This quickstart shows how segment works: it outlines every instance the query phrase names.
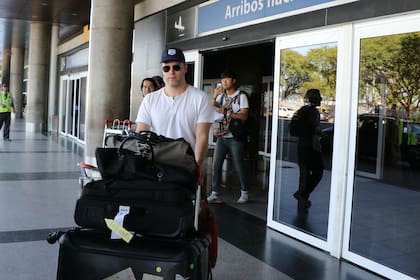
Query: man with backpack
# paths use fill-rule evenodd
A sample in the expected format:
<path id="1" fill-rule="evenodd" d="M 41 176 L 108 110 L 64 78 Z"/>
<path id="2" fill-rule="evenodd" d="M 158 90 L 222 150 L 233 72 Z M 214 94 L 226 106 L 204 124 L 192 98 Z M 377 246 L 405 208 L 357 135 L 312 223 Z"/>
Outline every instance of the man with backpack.
<path id="1" fill-rule="evenodd" d="M 311 206 L 311 202 L 308 198 L 320 181 L 322 179 L 324 166 L 322 158 L 320 138 L 322 134 L 320 126 L 320 113 L 316 107 L 320 105 L 322 98 L 319 89 L 309 89 L 306 93 L 304 99 L 305 105 L 300 108 L 294 115 L 290 124 L 290 132 L 292 136 L 296 136 L 299 138 L 298 143 L 298 162 L 300 174 L 299 177 L 299 188 L 293 195 L 298 202 L 298 208 L 301 210 L 305 210 Z"/>
<path id="2" fill-rule="evenodd" d="M 222 126 L 215 135 L 217 136 L 216 147 L 214 152 L 212 176 L 212 191 L 207 198 L 209 203 L 222 203 L 220 196 L 222 172 L 222 166 L 227 154 L 232 156 L 233 165 L 240 180 L 241 195 L 237 201 L 239 203 L 246 203 L 248 200 L 248 180 L 244 164 L 244 151 L 246 138 L 245 127 L 244 123 L 248 118 L 249 105 L 246 93 L 242 92 L 238 90 L 237 77 L 233 72 L 227 71 L 221 74 L 221 79 L 222 87 L 215 90 L 212 101 L 212 105 L 217 107 L 217 112 L 224 116 L 220 123 L 216 123 L 215 126 Z"/>

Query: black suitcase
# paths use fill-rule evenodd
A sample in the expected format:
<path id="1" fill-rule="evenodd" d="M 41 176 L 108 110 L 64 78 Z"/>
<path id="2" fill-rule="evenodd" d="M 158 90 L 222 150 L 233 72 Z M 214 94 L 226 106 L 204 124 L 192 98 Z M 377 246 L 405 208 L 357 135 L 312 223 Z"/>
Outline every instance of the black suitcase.
<path id="1" fill-rule="evenodd" d="M 131 269 L 135 279 L 160 279 L 164 280 L 187 279 L 207 280 L 211 274 L 208 259 L 209 238 L 202 235 L 191 238 L 186 238 L 181 240 L 140 238 L 135 236 L 129 244 L 123 241 L 110 240 L 109 234 L 95 230 L 75 229 L 64 233 L 59 239 L 59 254 L 57 276 L 57 280 L 89 280 L 104 279 L 125 270 Z"/>
<path id="2" fill-rule="evenodd" d="M 77 225 L 85 228 L 104 229 L 108 229 L 105 222 L 104 218 L 113 219 L 118 214 L 120 206 L 130 206 L 130 211 L 124 218 L 123 228 L 147 236 L 153 236 L 169 238 L 175 238 L 184 236 L 193 230 L 194 224 L 194 208 L 193 201 L 194 197 L 190 190 L 184 188 L 180 185 L 146 180 L 115 180 L 101 180 L 91 182 L 85 185 L 76 204 L 74 217 Z"/>

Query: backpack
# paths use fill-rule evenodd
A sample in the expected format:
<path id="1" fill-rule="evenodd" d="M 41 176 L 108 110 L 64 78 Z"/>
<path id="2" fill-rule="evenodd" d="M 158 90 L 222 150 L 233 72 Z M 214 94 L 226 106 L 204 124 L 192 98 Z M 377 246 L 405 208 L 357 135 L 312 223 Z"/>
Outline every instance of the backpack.
<path id="1" fill-rule="evenodd" d="M 245 120 L 236 119 L 232 118 L 230 121 L 228 130 L 232 133 L 234 140 L 242 142 L 246 142 L 248 133 L 249 116 L 248 115 L 248 119 L 244 121 Z M 243 91 L 240 91 L 239 93 L 234 99 L 232 103 L 235 103 L 237 99 L 238 100 L 238 104 L 240 107 L 240 95 L 244 93 L 247 97 L 249 103 L 249 99 L 247 93 Z"/>
<path id="2" fill-rule="evenodd" d="M 307 118 L 308 112 L 310 107 L 308 106 L 302 106 L 299 110 L 294 113 L 290 122 L 289 127 L 289 131 L 291 136 L 298 137 L 303 137 L 308 134 L 308 126 L 306 118 Z"/>

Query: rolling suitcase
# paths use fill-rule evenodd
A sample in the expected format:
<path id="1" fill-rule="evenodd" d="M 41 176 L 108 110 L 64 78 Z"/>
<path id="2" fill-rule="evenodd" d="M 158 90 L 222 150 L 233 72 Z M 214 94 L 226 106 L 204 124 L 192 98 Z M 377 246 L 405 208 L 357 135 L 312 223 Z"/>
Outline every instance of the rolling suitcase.
<path id="1" fill-rule="evenodd" d="M 100 231 L 80 229 L 74 229 L 62 234 L 59 240 L 59 254 L 57 276 L 57 280 L 69 280 L 126 279 L 180 280 L 184 279 L 195 280 L 207 280 L 211 274 L 208 258 L 209 238 L 203 235 L 178 240 L 145 238 L 136 237 L 128 244 L 122 241 L 110 240 L 109 235 Z M 130 271 L 131 278 L 112 278 L 112 276 L 122 272 Z"/>
<path id="2" fill-rule="evenodd" d="M 122 225 L 126 230 L 131 231 L 147 236 L 153 236 L 171 238 L 176 238 L 184 236 L 194 230 L 194 215 L 193 194 L 188 190 L 179 185 L 175 184 L 145 180 L 101 180 L 91 182 L 85 185 L 76 204 L 74 217 L 76 224 L 84 228 L 90 228 L 107 230 L 108 228 L 104 219 L 114 219 L 119 212 L 119 206 L 130 206 L 129 213 L 124 216 Z"/>

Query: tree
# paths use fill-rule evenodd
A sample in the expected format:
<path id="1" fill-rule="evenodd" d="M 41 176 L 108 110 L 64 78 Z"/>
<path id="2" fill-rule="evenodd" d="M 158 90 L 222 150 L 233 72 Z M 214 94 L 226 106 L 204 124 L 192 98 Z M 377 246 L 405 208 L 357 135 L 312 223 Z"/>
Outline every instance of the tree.
<path id="1" fill-rule="evenodd" d="M 419 107 L 420 87 L 419 83 L 420 75 L 420 42 L 419 33 L 411 33 L 371 38 L 362 40 L 361 47 L 360 70 L 359 98 L 364 98 L 368 88 L 370 88 L 388 104 L 399 104 L 399 107 L 404 109 L 408 117 L 412 109 Z"/>
<path id="2" fill-rule="evenodd" d="M 397 100 L 405 110 L 408 116 L 410 116 L 410 112 L 413 107 L 418 108 L 419 106 L 420 98 L 420 37 L 416 34 L 409 34 L 409 35 L 401 39 L 401 47 L 396 56 L 391 59 L 391 65 L 387 66 L 394 75 L 390 75 L 388 78 L 388 82 L 390 86 L 390 97 L 386 96 L 390 100 Z"/>
<path id="3" fill-rule="evenodd" d="M 330 99 L 335 99 L 336 83 L 337 61 L 337 47 L 325 46 L 321 46 L 323 47 L 310 49 L 307 55 L 308 67 L 311 71 L 311 82 L 305 84 L 306 89 L 313 88 L 317 88 L 321 90 L 322 94 Z"/>
<path id="4" fill-rule="evenodd" d="M 337 57 L 337 47 L 333 46 L 321 45 L 310 49 L 307 53 L 303 54 L 295 50 L 289 49 L 281 51 L 280 82 L 284 90 L 284 98 L 285 98 L 293 94 L 298 94 L 303 95 L 309 88 L 316 88 L 320 89 L 324 96 L 330 99 L 335 99 L 336 79 Z"/>
<path id="5" fill-rule="evenodd" d="M 300 94 L 299 88 L 300 89 L 304 83 L 310 80 L 310 75 L 307 68 L 307 62 L 306 57 L 295 51 L 290 49 L 281 50 L 280 78 L 280 84 L 283 89 L 284 94 L 283 99 L 293 94 Z"/>

